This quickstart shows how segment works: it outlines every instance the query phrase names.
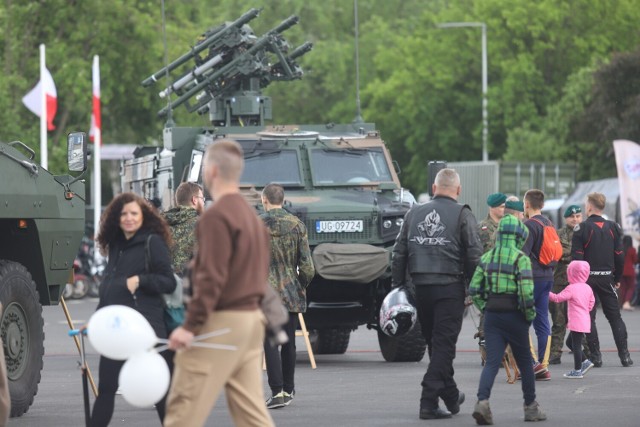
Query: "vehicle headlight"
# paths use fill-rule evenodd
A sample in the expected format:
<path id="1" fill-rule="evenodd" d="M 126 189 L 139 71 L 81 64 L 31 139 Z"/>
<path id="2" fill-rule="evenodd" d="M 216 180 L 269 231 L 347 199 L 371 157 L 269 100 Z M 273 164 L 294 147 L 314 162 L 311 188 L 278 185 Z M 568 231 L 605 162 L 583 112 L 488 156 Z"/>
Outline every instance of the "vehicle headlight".
<path id="1" fill-rule="evenodd" d="M 400 227 L 402 226 L 404 222 L 404 218 L 400 217 L 395 220 L 395 222 L 396 226 Z"/>
<path id="2" fill-rule="evenodd" d="M 391 228 L 392 224 L 392 221 L 388 219 L 383 221 L 383 226 L 386 230 L 387 229 Z"/>

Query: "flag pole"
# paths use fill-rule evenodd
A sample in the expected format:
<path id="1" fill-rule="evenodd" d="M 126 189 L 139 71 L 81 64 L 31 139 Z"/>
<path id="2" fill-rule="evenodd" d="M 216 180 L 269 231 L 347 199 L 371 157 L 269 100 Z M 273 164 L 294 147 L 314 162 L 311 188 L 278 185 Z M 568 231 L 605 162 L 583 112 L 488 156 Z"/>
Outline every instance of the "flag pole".
<path id="1" fill-rule="evenodd" d="M 48 169 L 47 132 L 47 114 L 46 97 L 44 80 L 46 71 L 45 54 L 45 45 L 40 43 L 40 86 L 41 90 L 40 97 L 41 108 L 40 121 L 40 152 L 41 166 L 46 169 Z"/>
<path id="2" fill-rule="evenodd" d="M 94 163 L 94 175 L 93 180 L 94 184 L 93 193 L 94 215 L 94 239 L 98 235 L 101 212 L 101 144 L 101 123 L 98 123 L 98 118 L 94 117 L 94 147 L 93 153 Z M 99 56 L 95 55 L 93 59 L 93 94 L 92 99 L 96 97 L 96 86 L 99 90 L 100 84 L 99 61 Z M 100 251 L 94 250 L 94 257 L 97 264 Z M 94 116 L 97 113 L 94 110 Z M 100 101 L 98 98 L 98 104 Z M 94 240 L 94 245 L 96 244 Z"/>

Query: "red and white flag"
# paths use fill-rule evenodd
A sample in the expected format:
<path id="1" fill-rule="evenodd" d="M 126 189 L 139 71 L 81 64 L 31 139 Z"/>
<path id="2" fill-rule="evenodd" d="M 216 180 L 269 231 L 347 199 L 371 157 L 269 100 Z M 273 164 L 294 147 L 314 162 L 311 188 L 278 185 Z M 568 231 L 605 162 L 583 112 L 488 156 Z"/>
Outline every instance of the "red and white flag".
<path id="1" fill-rule="evenodd" d="M 93 107 L 91 119 L 91 126 L 89 135 L 91 141 L 95 142 L 95 136 L 97 132 L 101 132 L 101 119 L 100 96 L 100 75 L 98 58 L 96 55 L 93 62 L 92 73 L 93 101 L 92 102 Z"/>
<path id="2" fill-rule="evenodd" d="M 42 114 L 41 109 L 41 99 L 43 87 L 46 99 L 46 115 L 47 129 L 50 131 L 55 129 L 53 122 L 57 109 L 57 91 L 52 77 L 48 69 L 45 68 L 41 79 L 32 90 L 25 95 L 22 99 L 25 106 L 36 115 L 40 118 Z"/>

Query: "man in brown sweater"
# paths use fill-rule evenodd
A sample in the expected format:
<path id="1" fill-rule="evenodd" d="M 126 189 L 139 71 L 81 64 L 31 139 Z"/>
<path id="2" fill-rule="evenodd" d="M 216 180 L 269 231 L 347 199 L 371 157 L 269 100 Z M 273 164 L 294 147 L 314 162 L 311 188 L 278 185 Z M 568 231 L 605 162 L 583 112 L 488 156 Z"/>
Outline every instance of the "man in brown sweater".
<path id="1" fill-rule="evenodd" d="M 247 426 L 274 426 L 264 402 L 263 380 L 261 371 L 262 349 L 265 328 L 259 304 L 266 291 L 269 267 L 269 238 L 264 225 L 239 193 L 238 183 L 243 167 L 243 152 L 239 144 L 231 140 L 221 140 L 210 145 L 205 154 L 203 181 L 216 202 L 201 216 L 196 230 L 198 247 L 192 263 L 192 283 L 193 295 L 188 307 L 184 324 L 173 331 L 169 339 L 170 348 L 176 350 L 175 365 L 164 427 L 203 426 L 223 387 L 225 391 L 230 413 L 236 425 Z M 238 349 L 232 351 L 191 346 L 195 335 L 201 335 L 225 328 L 231 329 L 227 334 L 203 340 L 203 342 L 233 345 Z"/>

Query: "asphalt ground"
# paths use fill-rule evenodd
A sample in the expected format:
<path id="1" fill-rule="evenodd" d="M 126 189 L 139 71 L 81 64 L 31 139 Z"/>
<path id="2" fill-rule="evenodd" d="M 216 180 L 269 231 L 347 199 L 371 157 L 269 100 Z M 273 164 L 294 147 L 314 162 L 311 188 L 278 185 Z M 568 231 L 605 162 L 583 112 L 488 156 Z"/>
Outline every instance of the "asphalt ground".
<path id="1" fill-rule="evenodd" d="M 298 360 L 296 374 L 296 396 L 291 405 L 271 412 L 277 426 L 451 426 L 472 426 L 476 424 L 471 416 L 481 369 L 477 343 L 473 338 L 476 316 L 467 316 L 464 321 L 454 365 L 456 382 L 467 397 L 459 414 L 448 420 L 419 420 L 418 415 L 421 378 L 426 369 L 428 357 L 417 363 L 387 363 L 379 352 L 376 333 L 362 328 L 352 334 L 349 347 L 345 355 L 316 355 L 317 369 L 312 370 L 303 342 L 298 337 Z M 622 313 L 629 332 L 629 346 L 636 365 L 625 369 L 620 364 L 608 324 L 602 313 L 597 314 L 603 354 L 603 368 L 593 368 L 582 380 L 565 380 L 561 375 L 572 368 L 572 355 L 564 353 L 561 365 L 550 365 L 552 381 L 536 383 L 539 403 L 548 416 L 545 426 L 580 427 L 602 426 L 615 427 L 640 427 L 640 310 Z M 73 341 L 65 334 L 68 328 L 61 306 L 44 307 L 46 343 L 42 379 L 34 403 L 26 414 L 9 422 L 10 427 L 42 426 L 55 427 L 84 426 L 83 399 L 78 354 Z M 501 369 L 493 389 L 491 404 L 495 425 L 512 427 L 523 424 L 522 396 L 519 383 L 507 385 L 505 372 Z M 118 395 L 112 426 L 160 426 L 155 410 L 135 408 Z M 97 299 L 68 301 L 70 314 L 79 325 L 85 323 L 96 308 Z M 222 395 L 208 419 L 207 426 L 233 426 Z M 97 382 L 98 357 L 87 341 L 88 362 Z"/>

